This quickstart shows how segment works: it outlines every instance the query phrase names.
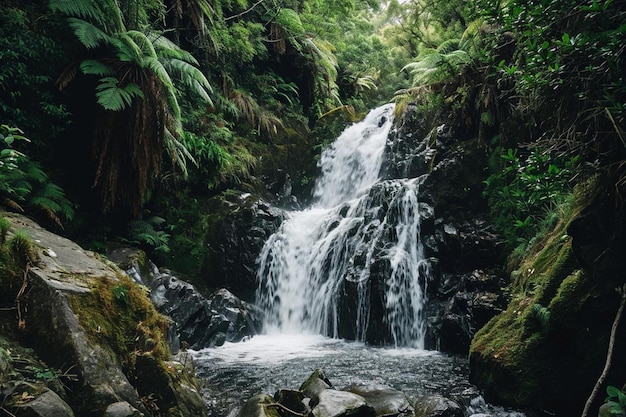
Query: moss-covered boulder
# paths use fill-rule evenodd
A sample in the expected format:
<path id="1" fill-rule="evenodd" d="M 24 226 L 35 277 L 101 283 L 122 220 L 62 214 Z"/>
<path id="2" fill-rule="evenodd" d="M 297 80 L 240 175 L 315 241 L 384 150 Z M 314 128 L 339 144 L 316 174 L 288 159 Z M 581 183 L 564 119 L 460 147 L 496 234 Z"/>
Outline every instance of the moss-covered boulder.
<path id="1" fill-rule="evenodd" d="M 11 223 L 8 241 L 15 235 L 27 236 L 32 253 L 23 264 L 22 274 L 14 275 L 15 270 L 3 269 L 3 293 L 15 298 L 16 310 L 13 317 L 3 316 L 0 336 L 10 341 L 13 346 L 27 347 L 31 357 L 46 364 L 50 369 L 50 379 L 62 379 L 63 385 L 54 392 L 65 399 L 77 416 L 102 416 L 111 404 L 126 402 L 146 416 L 205 416 L 206 412 L 192 373 L 178 372 L 166 341 L 169 319 L 156 311 L 145 291 L 112 263 L 60 236 L 50 233 L 25 217 L 8 213 L 2 213 Z M 46 380 L 46 374 L 42 371 L 32 383 L 24 372 L 18 372 L 13 378 L 37 386 Z M 39 397 L 39 392 L 33 392 L 33 400 Z"/>
<path id="2" fill-rule="evenodd" d="M 623 213 L 599 199 L 590 205 L 585 198 L 578 198 L 563 214 L 560 222 L 516 262 L 510 287 L 511 300 L 506 310 L 494 318 L 475 335 L 470 348 L 470 381 L 484 390 L 486 399 L 491 402 L 514 406 L 529 410 L 544 410 L 555 416 L 580 415 L 585 403 L 602 372 L 605 363 L 612 325 L 620 300 L 620 294 L 615 290 L 621 288 L 626 280 L 624 273 L 626 267 Z M 595 415 L 604 397 L 606 385 L 622 386 L 625 380 L 626 326 L 621 326 L 618 330 L 612 367 L 604 386 L 593 407 Z"/>

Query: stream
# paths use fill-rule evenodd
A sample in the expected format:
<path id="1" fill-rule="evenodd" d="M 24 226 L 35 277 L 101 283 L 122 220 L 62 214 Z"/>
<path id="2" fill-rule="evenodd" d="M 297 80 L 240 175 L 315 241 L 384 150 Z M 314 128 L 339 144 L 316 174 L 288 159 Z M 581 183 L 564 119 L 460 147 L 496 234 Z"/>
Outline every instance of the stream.
<path id="1" fill-rule="evenodd" d="M 334 388 L 341 389 L 353 383 L 373 383 L 386 385 L 405 393 L 411 402 L 428 394 L 438 394 L 449 398 L 466 397 L 468 392 L 474 394 L 474 399 L 466 405 L 466 416 L 495 417 L 524 417 L 524 413 L 486 404 L 468 380 L 468 361 L 464 357 L 412 348 L 392 348 L 372 347 L 360 342 L 352 342 L 315 335 L 299 335 L 269 334 L 255 336 L 246 342 L 228 343 L 220 347 L 191 351 L 197 366 L 197 375 L 203 386 L 203 396 L 208 406 L 210 417 L 234 417 L 244 402 L 259 393 L 273 395 L 279 389 L 298 389 L 316 369 L 322 369 Z"/>

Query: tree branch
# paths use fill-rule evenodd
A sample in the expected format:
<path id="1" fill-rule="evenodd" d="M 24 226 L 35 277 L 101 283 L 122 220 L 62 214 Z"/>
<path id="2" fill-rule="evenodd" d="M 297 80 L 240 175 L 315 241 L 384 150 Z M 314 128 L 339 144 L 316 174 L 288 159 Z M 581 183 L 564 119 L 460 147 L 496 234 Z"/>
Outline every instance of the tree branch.
<path id="1" fill-rule="evenodd" d="M 263 2 L 263 0 L 258 0 L 258 1 L 251 6 L 251 7 L 244 11 L 238 14 L 224 18 L 224 22 L 225 21 L 231 20 L 235 18 L 240 17 L 248 13 L 253 10 L 256 6 Z"/>
<path id="2" fill-rule="evenodd" d="M 611 366 L 614 347 L 616 337 L 617 329 L 621 320 L 621 317 L 626 304 L 626 285 L 625 283 L 621 290 L 621 300 L 611 330 L 607 355 L 605 366 L 584 407 L 581 417 L 587 417 L 592 404 L 606 378 Z"/>

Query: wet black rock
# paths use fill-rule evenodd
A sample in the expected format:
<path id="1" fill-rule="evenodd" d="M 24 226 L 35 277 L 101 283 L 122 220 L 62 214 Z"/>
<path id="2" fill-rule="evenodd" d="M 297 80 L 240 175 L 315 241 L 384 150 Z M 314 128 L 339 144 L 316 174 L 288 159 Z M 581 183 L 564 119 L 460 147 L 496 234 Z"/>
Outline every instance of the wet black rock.
<path id="1" fill-rule="evenodd" d="M 237 342 L 246 337 L 252 336 L 258 333 L 262 325 L 262 313 L 254 306 L 242 301 L 225 289 L 220 289 L 206 298 L 195 289 L 192 285 L 166 273 L 160 273 L 150 282 L 151 296 L 158 310 L 171 318 L 176 322 L 181 342 L 185 343 L 193 349 L 198 349 L 223 345 L 226 341 Z"/>
<path id="2" fill-rule="evenodd" d="M 116 248 L 107 255 L 122 268 L 137 282 L 147 287 L 152 301 L 158 311 L 173 320 L 174 328 L 173 334 L 177 335 L 177 340 L 169 340 L 173 352 L 178 352 L 179 342 L 193 349 L 219 346 L 227 342 L 238 342 L 245 338 L 258 334 L 262 326 L 263 314 L 257 307 L 240 299 L 225 288 L 218 289 L 206 297 L 191 284 L 176 277 L 166 270 L 161 271 L 150 261 L 145 259 L 145 254 L 132 248 Z"/>
<path id="3" fill-rule="evenodd" d="M 274 233 L 285 218 L 285 211 L 262 200 L 257 196 L 247 193 L 239 193 L 234 195 L 222 195 L 212 198 L 209 203 L 213 218 L 213 225 L 210 229 L 205 243 L 209 248 L 210 255 L 206 257 L 202 267 L 200 280 L 209 288 L 226 288 L 238 297 L 249 302 L 253 302 L 257 284 L 256 279 L 257 259 L 267 239 Z"/>

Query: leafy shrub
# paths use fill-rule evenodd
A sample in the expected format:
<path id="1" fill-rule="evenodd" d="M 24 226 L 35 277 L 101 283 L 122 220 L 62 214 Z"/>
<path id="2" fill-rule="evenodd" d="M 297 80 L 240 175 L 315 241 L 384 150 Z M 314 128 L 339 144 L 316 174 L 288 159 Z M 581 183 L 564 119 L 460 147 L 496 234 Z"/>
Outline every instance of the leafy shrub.
<path id="1" fill-rule="evenodd" d="M 558 203 L 571 193 L 570 181 L 574 176 L 579 157 L 575 156 L 568 157 L 564 156 L 554 157 L 548 152 L 536 147 L 524 160 L 519 154 L 517 150 L 510 149 L 500 155 L 504 165 L 501 170 L 498 170 L 487 178 L 484 194 L 488 201 L 495 223 L 500 227 L 507 242 L 513 246 L 526 242 L 539 231 L 542 221 L 546 218 L 549 211 L 555 208 Z"/>
<path id="2" fill-rule="evenodd" d="M 74 215 L 74 209 L 72 203 L 66 198 L 63 189 L 49 181 L 48 176 L 37 162 L 33 161 L 25 154 L 16 149 L 17 142 L 29 142 L 21 129 L 3 124 L 0 127 L 0 197 L 4 206 L 10 209 L 22 212 L 31 211 L 39 214 L 43 213 L 46 219 L 51 220 L 58 226 L 62 228 L 62 219 L 71 220 Z"/>

